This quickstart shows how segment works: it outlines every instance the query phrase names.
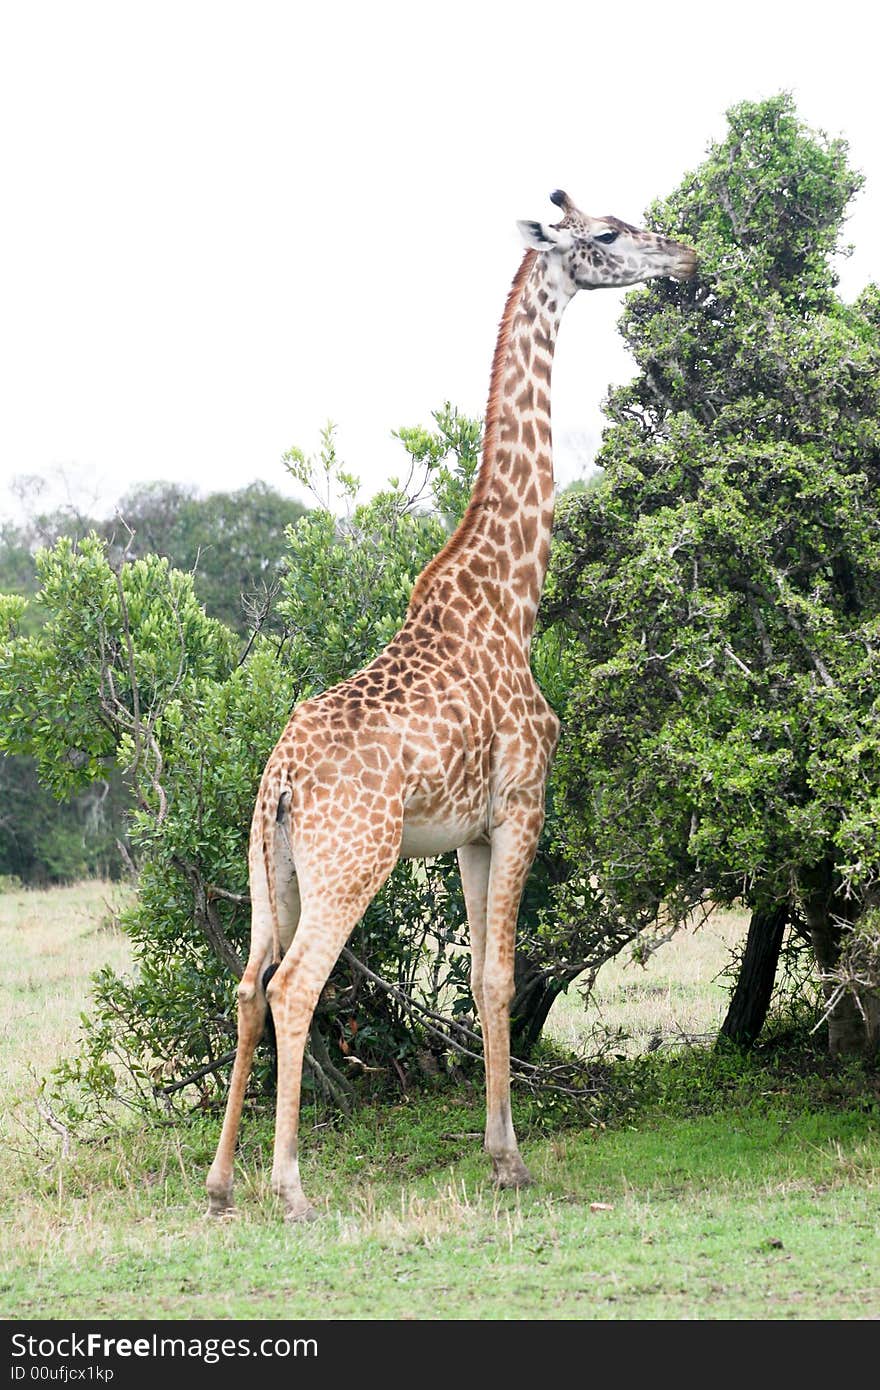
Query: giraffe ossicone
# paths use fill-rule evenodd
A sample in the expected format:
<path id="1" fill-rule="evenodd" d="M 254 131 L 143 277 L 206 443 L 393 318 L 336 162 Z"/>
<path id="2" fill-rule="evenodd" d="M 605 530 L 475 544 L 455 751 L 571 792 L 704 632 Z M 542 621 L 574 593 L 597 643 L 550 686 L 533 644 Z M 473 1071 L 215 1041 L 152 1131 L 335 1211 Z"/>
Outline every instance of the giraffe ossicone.
<path id="1" fill-rule="evenodd" d="M 220 1142 L 207 1181 L 210 1213 L 222 1214 L 231 1208 L 235 1143 L 253 1054 L 271 1007 L 278 1052 L 277 1110 L 272 1185 L 292 1220 L 315 1214 L 301 1187 L 297 1142 L 303 1057 L 314 1007 L 353 927 L 401 856 L 430 856 L 457 849 L 471 941 L 471 984 L 484 1038 L 487 1097 L 485 1142 L 499 1186 L 521 1186 L 531 1180 L 518 1148 L 510 1108 L 509 1004 L 513 996 L 515 934 L 519 903 L 543 826 L 546 778 L 560 729 L 530 670 L 530 646 L 549 555 L 553 508 L 550 407 L 551 368 L 558 327 L 565 306 L 579 289 L 626 285 L 660 275 L 684 280 L 696 271 L 692 249 L 612 217 L 587 217 L 559 190 L 550 196 L 564 214 L 558 223 L 520 222 L 527 249 L 506 301 L 493 358 L 480 469 L 463 521 L 416 581 L 403 628 L 364 670 L 296 708 L 265 767 L 250 828 L 249 869 L 252 920 L 250 953 L 238 992 L 238 1044 Z"/>

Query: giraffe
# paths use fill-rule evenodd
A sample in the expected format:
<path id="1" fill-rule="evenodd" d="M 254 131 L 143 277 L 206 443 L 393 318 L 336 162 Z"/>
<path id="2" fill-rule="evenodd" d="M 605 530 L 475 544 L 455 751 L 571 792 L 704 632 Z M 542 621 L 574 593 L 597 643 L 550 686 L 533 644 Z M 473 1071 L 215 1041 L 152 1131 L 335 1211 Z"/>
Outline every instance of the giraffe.
<path id="1" fill-rule="evenodd" d="M 365 669 L 297 707 L 264 768 L 248 842 L 252 922 L 249 958 L 238 989 L 238 1043 L 219 1146 L 207 1180 L 211 1215 L 231 1210 L 234 1153 L 245 1088 L 269 1005 L 278 1050 L 277 1105 L 272 1185 L 291 1221 L 315 1216 L 300 1179 L 297 1142 L 303 1057 L 314 1007 L 352 929 L 401 856 L 430 856 L 457 850 L 471 944 L 471 986 L 483 1033 L 486 1080 L 485 1143 L 499 1187 L 518 1187 L 532 1181 L 519 1151 L 511 1116 L 509 1004 L 513 994 L 515 932 L 520 899 L 543 825 L 546 778 L 560 726 L 532 676 L 528 655 L 548 559 L 554 500 L 550 416 L 551 365 L 561 313 L 578 290 L 627 285 L 660 275 L 685 280 L 695 272 L 695 254 L 687 247 L 609 216 L 589 217 L 558 189 L 550 198 L 564 215 L 554 226 L 528 220 L 518 224 L 527 249 L 506 300 L 493 360 L 480 470 L 463 518 L 445 545 L 416 579 L 403 628 Z"/>

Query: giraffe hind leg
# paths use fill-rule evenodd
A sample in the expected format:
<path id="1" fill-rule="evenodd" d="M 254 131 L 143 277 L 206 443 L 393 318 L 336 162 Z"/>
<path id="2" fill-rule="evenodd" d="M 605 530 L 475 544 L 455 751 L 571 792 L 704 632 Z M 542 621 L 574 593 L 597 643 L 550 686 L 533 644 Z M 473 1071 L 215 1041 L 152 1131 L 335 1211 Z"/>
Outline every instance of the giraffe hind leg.
<path id="1" fill-rule="evenodd" d="M 271 1187 L 284 1206 L 287 1220 L 296 1221 L 312 1219 L 316 1211 L 303 1192 L 298 1159 L 298 1135 L 304 1053 L 315 1007 L 346 940 L 396 862 L 400 841 L 402 815 L 386 836 L 377 834 L 368 868 L 362 863 L 345 866 L 336 860 L 334 882 L 329 882 L 325 867 L 321 873 L 317 864 L 305 879 L 312 887 L 303 889 L 302 913 L 293 943 L 267 988 L 277 1036 L 278 1070 L 276 1125 Z"/>
<path id="2" fill-rule="evenodd" d="M 306 904 L 294 944 L 269 984 L 268 997 L 276 1028 L 278 1063 L 276 1124 L 271 1187 L 283 1204 L 288 1221 L 312 1220 L 317 1213 L 303 1191 L 299 1167 L 298 1138 L 303 1060 L 314 1010 L 344 944 L 364 909 L 339 911 L 319 902 L 312 911 Z"/>
<path id="3" fill-rule="evenodd" d="M 275 968 L 272 964 L 273 936 L 262 856 L 252 855 L 250 863 L 252 911 L 249 959 L 238 988 L 238 1040 L 223 1125 L 216 1155 L 208 1174 L 209 1216 L 229 1215 L 233 1208 L 233 1173 L 235 1149 L 245 1094 L 256 1049 L 265 1029 L 269 1029 L 271 1046 L 275 1052 L 273 1020 L 267 1008 L 266 990 Z M 300 910 L 299 889 L 292 862 L 279 858 L 277 889 L 278 913 L 282 949 L 287 950 L 296 932 Z"/>
<path id="4" fill-rule="evenodd" d="M 263 1034 L 267 1011 L 266 996 L 259 977 L 265 963 L 265 954 L 251 957 L 238 989 L 238 1041 L 222 1130 L 215 1158 L 207 1178 L 209 1202 L 208 1214 L 214 1216 L 225 1215 L 232 1210 L 233 1173 L 234 1153 L 245 1093 L 257 1044 Z"/>

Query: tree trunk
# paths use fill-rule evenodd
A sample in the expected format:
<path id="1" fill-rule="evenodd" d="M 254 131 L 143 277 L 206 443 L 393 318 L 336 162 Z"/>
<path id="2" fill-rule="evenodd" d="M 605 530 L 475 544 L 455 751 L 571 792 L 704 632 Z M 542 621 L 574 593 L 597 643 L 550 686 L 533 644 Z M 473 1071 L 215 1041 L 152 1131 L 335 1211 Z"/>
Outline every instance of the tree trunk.
<path id="1" fill-rule="evenodd" d="M 540 1036 L 553 1003 L 573 977 L 574 973 L 558 975 L 547 977 L 544 970 L 521 952 L 517 952 L 515 958 L 515 995 L 510 1007 L 511 1025 L 511 1052 L 522 1060 L 528 1060 Z"/>
<path id="2" fill-rule="evenodd" d="M 880 1002 L 875 997 L 847 990 L 837 1001 L 828 1018 L 829 1052 L 834 1059 L 850 1056 L 873 1056 L 880 1044 Z M 824 919 L 813 919 L 808 912 L 808 923 L 817 964 L 823 973 L 833 969 L 840 954 L 841 923 L 827 914 Z M 826 999 L 830 999 L 835 989 L 834 983 L 826 982 L 822 985 Z"/>
<path id="3" fill-rule="evenodd" d="M 865 1053 L 870 1058 L 875 1057 L 880 1051 L 880 998 L 875 994 L 861 994 L 860 999 L 865 1015 L 864 1023 L 866 1036 Z"/>
<path id="4" fill-rule="evenodd" d="M 724 1038 L 744 1048 L 750 1047 L 757 1038 L 764 1024 L 770 1004 L 788 912 L 787 904 L 777 904 L 770 907 L 756 909 L 752 914 L 736 987 L 718 1037 Z"/>
<path id="5" fill-rule="evenodd" d="M 804 912 L 817 964 L 823 975 L 834 969 L 840 955 L 842 932 L 853 910 L 853 904 L 835 896 L 832 869 L 824 864 L 802 877 L 802 892 Z M 880 1044 L 880 1002 L 873 996 L 845 991 L 836 1002 L 828 1017 L 829 1052 L 833 1058 L 874 1056 Z M 829 1001 L 836 991 L 833 982 L 823 981 L 823 991 Z"/>

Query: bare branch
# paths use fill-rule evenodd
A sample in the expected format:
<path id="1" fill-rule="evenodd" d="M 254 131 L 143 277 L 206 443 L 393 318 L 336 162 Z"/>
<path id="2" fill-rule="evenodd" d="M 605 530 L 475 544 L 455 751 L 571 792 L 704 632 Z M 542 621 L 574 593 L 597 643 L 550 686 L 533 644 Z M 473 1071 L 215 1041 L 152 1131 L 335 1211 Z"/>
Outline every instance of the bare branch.
<path id="1" fill-rule="evenodd" d="M 230 901 L 238 905 L 249 906 L 251 900 L 249 894 L 237 894 L 209 884 L 205 886 L 205 890 L 208 900 L 217 899 L 217 898 Z"/>
<path id="2" fill-rule="evenodd" d="M 729 645 L 725 645 L 723 649 L 725 655 L 750 679 L 754 679 L 754 674 L 751 670 L 736 654 Z"/>
<path id="3" fill-rule="evenodd" d="M 122 582 L 122 567 L 115 571 L 116 583 L 126 647 L 128 673 L 132 696 L 133 714 L 130 721 L 135 747 L 135 757 L 131 771 L 135 775 L 142 760 L 142 753 L 145 741 L 153 754 L 155 761 L 154 767 L 148 774 L 159 803 L 157 824 L 161 825 L 167 813 L 167 797 L 162 784 L 163 761 L 160 749 L 153 733 L 154 713 L 145 731 L 141 718 L 139 687 L 135 670 L 134 649 L 127 603 Z M 115 705 L 114 713 L 118 719 L 125 707 L 116 694 L 112 677 L 112 668 L 108 662 L 106 669 Z M 182 650 L 179 672 L 170 693 L 179 685 L 185 666 L 185 655 Z M 182 644 L 184 639 L 178 613 L 178 627 Z"/>
<path id="4" fill-rule="evenodd" d="M 757 630 L 764 658 L 769 663 L 774 662 L 775 656 L 768 632 L 759 607 L 753 594 L 749 592 L 746 597 L 756 630 Z"/>
<path id="5" fill-rule="evenodd" d="M 48 1126 L 61 1136 L 62 1142 L 61 1158 L 66 1158 L 70 1148 L 71 1136 L 69 1130 L 55 1115 L 48 1103 L 43 1098 L 37 1101 L 38 1112 Z"/>
<path id="6" fill-rule="evenodd" d="M 197 925 L 208 939 L 218 957 L 234 975 L 236 979 L 240 979 L 244 971 L 244 961 L 226 936 L 219 917 L 209 896 L 208 890 L 197 867 L 174 855 L 173 862 L 184 875 L 192 887 L 194 899 L 194 918 Z M 215 890 L 213 896 L 219 896 Z"/>
<path id="7" fill-rule="evenodd" d="M 229 1065 L 234 1061 L 236 1054 L 235 1048 L 214 1061 L 205 1065 L 187 1077 L 169 1084 L 154 1087 L 154 1093 L 163 1095 L 167 1097 L 204 1077 Z"/>

